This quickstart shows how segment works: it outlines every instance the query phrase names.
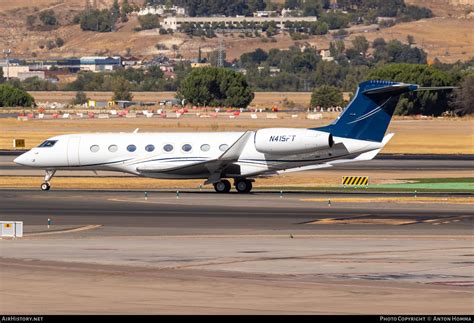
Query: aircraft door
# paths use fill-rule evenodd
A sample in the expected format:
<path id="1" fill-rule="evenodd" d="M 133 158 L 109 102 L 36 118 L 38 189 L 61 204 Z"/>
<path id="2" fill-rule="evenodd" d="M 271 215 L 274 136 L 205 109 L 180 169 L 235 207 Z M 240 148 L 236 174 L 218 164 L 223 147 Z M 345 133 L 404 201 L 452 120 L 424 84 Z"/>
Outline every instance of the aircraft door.
<path id="1" fill-rule="evenodd" d="M 67 157 L 69 166 L 80 166 L 79 151 L 79 147 L 80 139 L 82 139 L 78 136 L 70 136 L 68 140 Z"/>

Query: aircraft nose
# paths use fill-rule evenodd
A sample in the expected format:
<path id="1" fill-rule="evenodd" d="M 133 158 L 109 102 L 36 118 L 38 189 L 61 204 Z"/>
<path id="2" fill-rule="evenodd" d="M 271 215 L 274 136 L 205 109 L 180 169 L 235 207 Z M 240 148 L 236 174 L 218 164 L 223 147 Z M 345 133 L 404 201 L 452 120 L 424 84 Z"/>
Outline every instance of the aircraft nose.
<path id="1" fill-rule="evenodd" d="M 27 166 L 28 166 L 28 152 L 22 154 L 16 158 L 14 160 L 15 163 L 20 165 Z"/>

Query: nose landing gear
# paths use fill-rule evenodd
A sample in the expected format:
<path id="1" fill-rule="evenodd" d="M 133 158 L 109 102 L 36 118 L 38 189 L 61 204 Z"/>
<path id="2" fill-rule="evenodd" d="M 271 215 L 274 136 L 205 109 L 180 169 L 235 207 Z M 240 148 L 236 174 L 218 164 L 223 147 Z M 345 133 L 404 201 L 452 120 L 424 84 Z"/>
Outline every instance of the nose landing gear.
<path id="1" fill-rule="evenodd" d="M 46 191 L 50 190 L 50 181 L 54 175 L 56 171 L 57 170 L 47 170 L 49 169 L 45 170 L 45 174 L 44 181 L 41 185 L 41 189 L 42 191 Z"/>

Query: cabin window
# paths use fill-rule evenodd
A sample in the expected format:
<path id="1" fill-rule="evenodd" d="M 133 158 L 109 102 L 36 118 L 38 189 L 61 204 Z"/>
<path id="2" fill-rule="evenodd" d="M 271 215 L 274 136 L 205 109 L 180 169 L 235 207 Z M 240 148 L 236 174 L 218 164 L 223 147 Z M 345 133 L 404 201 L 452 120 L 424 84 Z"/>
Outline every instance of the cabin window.
<path id="1" fill-rule="evenodd" d="M 145 150 L 148 152 L 150 152 L 154 151 L 155 148 L 154 145 L 150 145 L 152 144 L 148 145 L 145 147 Z"/>
<path id="2" fill-rule="evenodd" d="M 182 150 L 185 152 L 190 152 L 192 150 L 192 146 L 189 144 L 185 144 L 182 146 Z"/>
<path id="3" fill-rule="evenodd" d="M 163 148 L 164 151 L 167 152 L 172 152 L 174 148 L 173 145 L 169 144 L 166 144 Z"/>
<path id="4" fill-rule="evenodd" d="M 205 144 L 201 145 L 200 149 L 205 152 L 209 151 L 210 149 L 210 145 L 208 144 Z"/>
<path id="5" fill-rule="evenodd" d="M 53 147 L 57 141 L 58 140 L 49 140 L 45 141 L 38 146 L 39 147 L 43 147 L 41 148 L 48 147 Z"/>
<path id="6" fill-rule="evenodd" d="M 108 148 L 109 151 L 112 152 L 116 152 L 118 149 L 117 145 L 110 145 Z"/>
<path id="7" fill-rule="evenodd" d="M 225 151 L 230 147 L 226 144 L 222 144 L 219 146 L 219 150 L 224 151 Z"/>
<path id="8" fill-rule="evenodd" d="M 100 151 L 99 150 L 99 146 L 97 145 L 93 145 L 90 147 L 90 151 L 95 153 L 96 152 Z"/>
<path id="9" fill-rule="evenodd" d="M 127 149 L 129 152 L 134 152 L 136 150 L 136 146 L 132 144 L 133 145 L 129 145 L 128 144 Z"/>

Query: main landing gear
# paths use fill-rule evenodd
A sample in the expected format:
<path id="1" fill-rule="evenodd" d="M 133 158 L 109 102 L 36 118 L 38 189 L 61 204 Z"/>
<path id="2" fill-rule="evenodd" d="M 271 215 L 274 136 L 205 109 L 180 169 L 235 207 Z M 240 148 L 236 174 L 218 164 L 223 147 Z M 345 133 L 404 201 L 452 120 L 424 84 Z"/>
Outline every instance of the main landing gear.
<path id="1" fill-rule="evenodd" d="M 252 181 L 247 179 L 235 179 L 234 184 L 235 187 L 238 193 L 248 193 L 251 191 L 252 187 Z M 219 193 L 229 193 L 231 188 L 231 185 L 229 181 L 225 179 L 213 184 L 214 186 L 215 191 Z"/>
<path id="2" fill-rule="evenodd" d="M 57 170 L 46 170 L 45 173 L 44 181 L 41 185 L 41 189 L 42 191 L 46 191 L 50 190 L 50 181 L 54 175 L 56 171 Z"/>
<path id="3" fill-rule="evenodd" d="M 222 180 L 218 182 L 213 184 L 214 188 L 217 193 L 227 193 L 230 191 L 231 187 L 231 185 L 229 181 L 227 180 Z"/>
<path id="4" fill-rule="evenodd" d="M 234 185 L 236 189 L 239 193 L 248 193 L 251 191 L 252 187 L 252 181 L 251 181 L 247 179 L 236 179 L 234 183 Z"/>

